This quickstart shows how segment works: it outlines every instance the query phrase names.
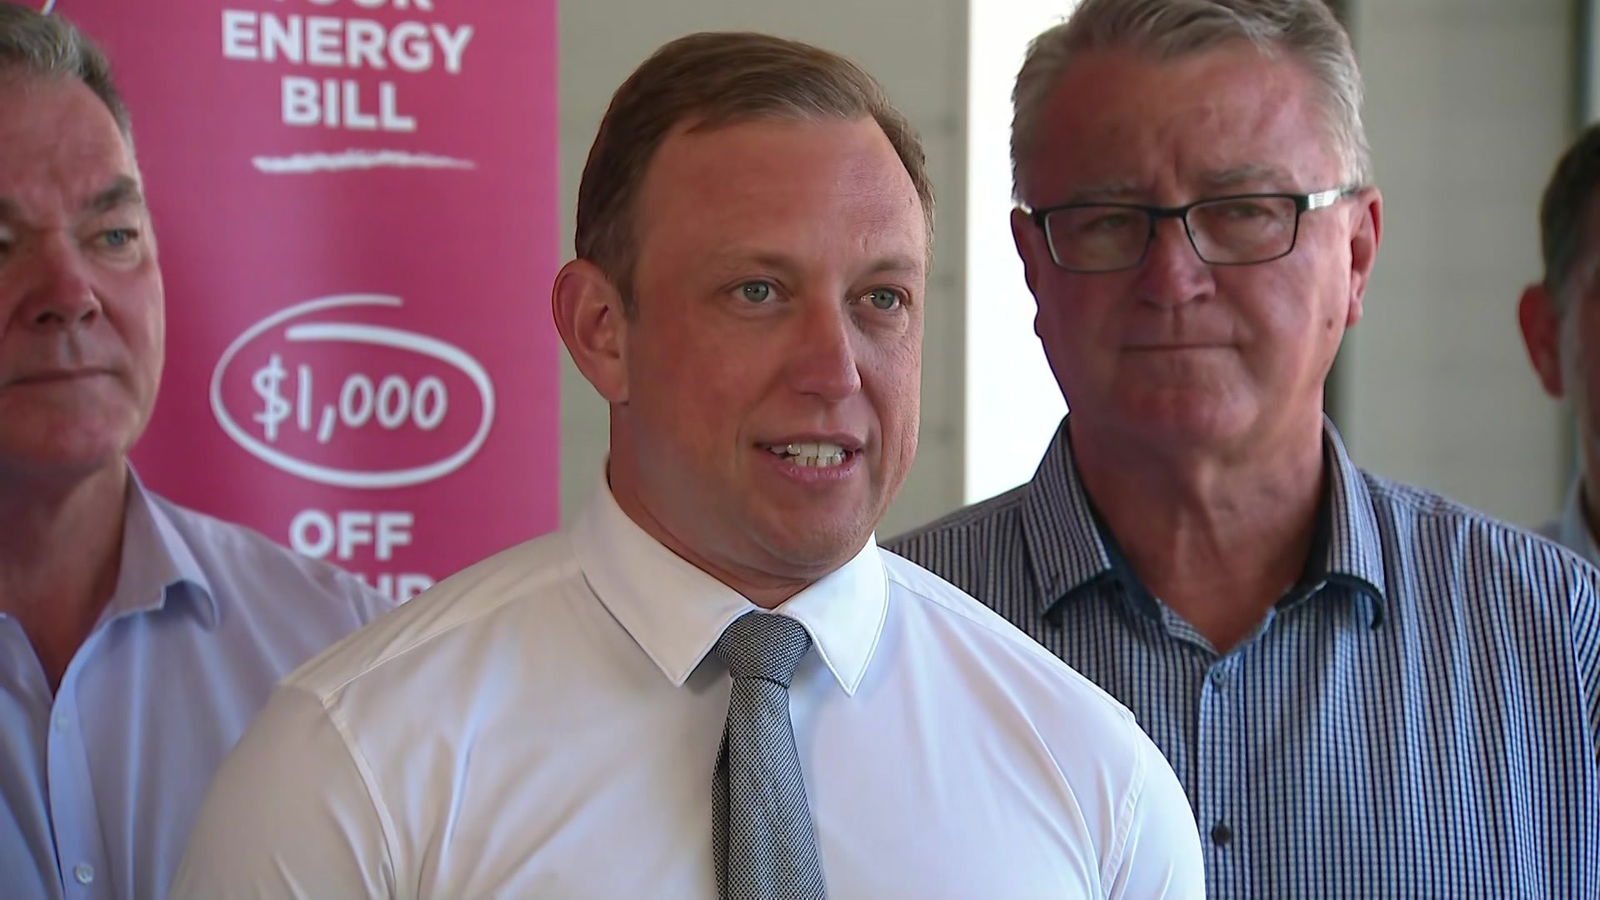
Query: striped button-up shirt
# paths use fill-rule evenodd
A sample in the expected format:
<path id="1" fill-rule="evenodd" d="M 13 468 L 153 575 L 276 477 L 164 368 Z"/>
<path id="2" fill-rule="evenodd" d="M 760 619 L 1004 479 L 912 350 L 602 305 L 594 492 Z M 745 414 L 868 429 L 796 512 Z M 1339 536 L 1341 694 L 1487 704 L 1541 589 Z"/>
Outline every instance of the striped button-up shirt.
<path id="1" fill-rule="evenodd" d="M 1214 897 L 1600 897 L 1600 611 L 1600 573 L 1561 547 L 1431 493 L 1378 478 L 1353 466 L 1331 424 L 1325 429 L 1328 491 L 1306 575 L 1235 650 L 1220 655 L 1194 627 L 1142 587 L 1102 529 L 1074 465 L 1065 421 L 1031 482 L 886 544 L 989 604 L 1131 708 L 1180 776 L 1205 838 L 1208 891 Z"/>

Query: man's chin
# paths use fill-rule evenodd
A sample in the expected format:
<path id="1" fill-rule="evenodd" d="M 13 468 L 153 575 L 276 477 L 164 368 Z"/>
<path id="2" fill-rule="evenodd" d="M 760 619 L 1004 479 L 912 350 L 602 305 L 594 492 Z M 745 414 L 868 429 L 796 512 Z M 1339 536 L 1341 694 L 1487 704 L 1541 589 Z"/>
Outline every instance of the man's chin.
<path id="1" fill-rule="evenodd" d="M 127 454 L 115 446 L 63 448 L 59 446 L 43 447 L 33 446 L 19 447 L 0 442 L 0 473 L 37 488 L 52 490 L 63 490 L 113 472 L 120 473 L 127 466 Z"/>
<path id="2" fill-rule="evenodd" d="M 764 528 L 761 542 L 776 566 L 784 570 L 781 574 L 803 580 L 816 580 L 843 566 L 859 553 L 872 532 L 872 527 L 864 527 L 858 518 L 847 521 L 812 521 L 801 524 L 791 520 L 780 526 L 770 524 Z"/>
<path id="3" fill-rule="evenodd" d="M 1073 409 L 1070 421 L 1074 443 L 1112 441 L 1125 446 L 1130 441 L 1147 450 L 1186 453 L 1227 452 L 1281 431 L 1280 425 L 1289 418 L 1252 403 L 1216 402 L 1215 398 L 1183 397 L 1167 395 L 1157 398 L 1139 398 L 1139 402 L 1124 402 L 1114 409 L 1088 410 Z"/>
<path id="4" fill-rule="evenodd" d="M 1197 438 L 1218 437 L 1248 430 L 1256 415 L 1254 410 L 1209 392 L 1174 390 L 1137 395 L 1120 404 L 1114 415 L 1125 424 L 1121 430 L 1144 431 Z"/>

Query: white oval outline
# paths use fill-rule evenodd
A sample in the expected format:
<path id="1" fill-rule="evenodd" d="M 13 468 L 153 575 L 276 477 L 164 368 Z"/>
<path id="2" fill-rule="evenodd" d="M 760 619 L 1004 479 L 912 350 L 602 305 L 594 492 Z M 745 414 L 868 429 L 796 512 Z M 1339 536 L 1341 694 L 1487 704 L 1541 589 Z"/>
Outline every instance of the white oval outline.
<path id="1" fill-rule="evenodd" d="M 474 456 L 486 440 L 494 419 L 494 390 L 485 367 L 460 348 L 433 337 L 383 326 L 348 323 L 307 323 L 285 329 L 285 339 L 292 341 L 344 341 L 374 344 L 406 350 L 449 363 L 471 379 L 478 389 L 483 405 L 482 421 L 476 433 L 464 448 L 440 461 L 423 466 L 391 471 L 363 472 L 333 468 L 303 461 L 266 445 L 238 425 L 226 409 L 222 400 L 222 377 L 238 352 L 256 337 L 288 319 L 321 310 L 352 306 L 402 307 L 401 297 L 376 294 L 347 294 L 324 297 L 287 307 L 251 326 L 226 348 L 214 368 L 209 395 L 213 414 L 227 435 L 257 458 L 293 475 L 331 486 L 372 489 L 410 486 L 434 480 L 458 469 Z"/>

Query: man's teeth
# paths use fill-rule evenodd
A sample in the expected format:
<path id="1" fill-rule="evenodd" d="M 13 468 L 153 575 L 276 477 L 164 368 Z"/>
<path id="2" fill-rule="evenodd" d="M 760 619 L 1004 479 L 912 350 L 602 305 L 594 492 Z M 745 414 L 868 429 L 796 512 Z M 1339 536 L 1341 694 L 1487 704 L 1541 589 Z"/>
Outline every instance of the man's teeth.
<path id="1" fill-rule="evenodd" d="M 768 450 L 773 454 L 786 457 L 802 467 L 831 467 L 843 464 L 848 452 L 841 446 L 829 443 L 790 443 L 782 445 L 769 445 Z"/>

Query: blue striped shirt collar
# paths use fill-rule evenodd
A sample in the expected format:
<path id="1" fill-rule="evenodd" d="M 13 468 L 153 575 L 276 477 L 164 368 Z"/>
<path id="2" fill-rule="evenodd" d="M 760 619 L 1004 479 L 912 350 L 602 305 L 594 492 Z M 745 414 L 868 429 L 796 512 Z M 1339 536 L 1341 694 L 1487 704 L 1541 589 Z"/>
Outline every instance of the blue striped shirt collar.
<path id="1" fill-rule="evenodd" d="M 1110 579 L 1121 583 L 1130 602 L 1143 613 L 1160 620 L 1159 604 L 1132 572 L 1115 541 L 1101 523 L 1073 464 L 1068 417 L 1064 418 L 1033 479 L 1021 510 L 1022 524 L 1042 617 Z M 1334 425 L 1324 418 L 1325 459 L 1330 462 L 1328 491 L 1319 510 L 1319 522 L 1305 573 L 1279 606 L 1293 605 L 1311 598 L 1329 583 L 1345 585 L 1366 609 L 1371 628 L 1381 625 L 1386 597 L 1382 547 L 1375 510 L 1365 481 L 1350 459 Z"/>

